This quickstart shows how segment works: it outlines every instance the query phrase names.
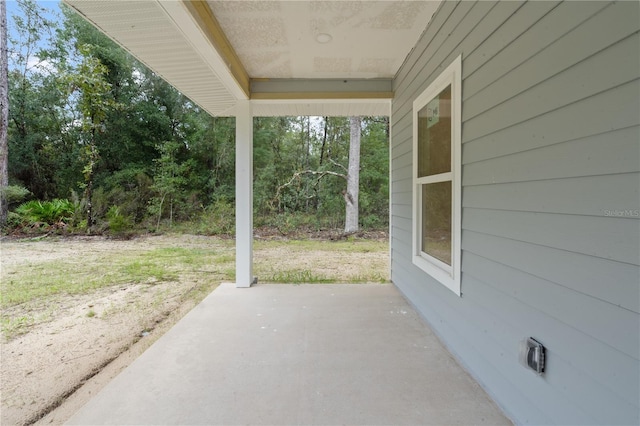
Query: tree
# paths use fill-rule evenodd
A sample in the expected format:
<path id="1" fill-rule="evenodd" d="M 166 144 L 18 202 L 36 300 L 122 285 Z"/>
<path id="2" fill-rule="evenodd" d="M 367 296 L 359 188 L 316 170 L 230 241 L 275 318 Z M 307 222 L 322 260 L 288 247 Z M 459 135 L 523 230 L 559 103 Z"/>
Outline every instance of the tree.
<path id="1" fill-rule="evenodd" d="M 75 73 L 65 76 L 65 80 L 69 83 L 70 93 L 79 92 L 78 107 L 82 115 L 81 122 L 84 149 L 82 153 L 85 196 L 87 207 L 87 228 L 89 232 L 94 223 L 92 198 L 93 194 L 95 173 L 99 157 L 99 153 L 97 145 L 97 134 L 103 130 L 103 124 L 107 116 L 107 112 L 117 106 L 111 95 L 111 85 L 106 79 L 107 69 L 100 61 L 91 54 L 91 46 L 85 45 L 79 49 L 84 56 Z"/>
<path id="2" fill-rule="evenodd" d="M 284 205 L 295 211 L 309 212 L 313 210 L 318 214 L 336 211 L 341 200 L 336 195 L 341 194 L 345 204 L 344 233 L 353 233 L 359 229 L 359 201 L 360 155 L 362 124 L 362 117 L 352 117 L 348 119 L 324 117 L 322 123 L 314 129 L 316 134 L 312 134 L 309 116 L 305 120 L 299 120 L 299 127 L 294 120 L 293 128 L 299 130 L 300 134 L 296 144 L 293 167 L 298 170 L 284 183 L 276 187 L 272 204 Z M 321 182 L 330 175 L 341 178 L 340 180 L 330 180 L 321 186 Z M 253 133 L 260 139 L 260 130 Z M 300 152 L 300 146 L 305 147 Z M 343 166 L 346 161 L 349 166 Z M 293 191 L 293 196 L 287 194 Z"/>
<path id="3" fill-rule="evenodd" d="M 139 223 L 151 219 L 156 226 L 166 218 L 168 222 L 195 218 L 219 203 L 228 205 L 233 202 L 235 137 L 232 118 L 213 118 L 64 5 L 61 20 L 32 0 L 18 0 L 20 11 L 12 19 L 16 26 L 9 34 L 8 77 L 10 112 L 8 127 L 9 181 L 25 187 L 41 200 L 71 197 L 87 204 L 86 227 L 101 230 L 103 216 L 112 208 Z M 318 227 L 344 227 L 345 233 L 354 232 L 361 224 L 366 227 L 383 227 L 388 217 L 388 120 L 372 117 L 259 117 L 254 120 L 254 209 L 265 225 L 278 225 L 284 219 L 273 215 L 299 215 L 292 223 L 303 223 Z M 359 192 L 358 181 L 365 190 Z"/>
<path id="4" fill-rule="evenodd" d="M 152 188 L 156 192 L 157 196 L 152 199 L 148 209 L 150 213 L 157 216 L 156 231 L 159 230 L 161 220 L 166 203 L 168 202 L 169 206 L 169 221 L 170 227 L 172 226 L 174 211 L 174 203 L 185 183 L 184 175 L 187 170 L 188 164 L 178 164 L 176 157 L 181 145 L 176 142 L 168 141 L 156 147 L 161 154 L 161 157 L 155 160 L 156 166 L 156 171 Z"/>
<path id="5" fill-rule="evenodd" d="M 359 216 L 358 211 L 360 159 L 361 125 L 361 117 L 350 117 L 350 132 L 349 155 L 349 162 L 347 178 L 347 188 L 344 195 L 346 206 L 344 233 L 352 233 L 358 231 Z"/>
<path id="6" fill-rule="evenodd" d="M 389 122 L 388 117 L 363 117 L 362 124 L 360 163 L 360 186 L 362 190 L 359 194 L 359 225 L 368 228 L 387 228 L 389 217 L 388 213 L 389 199 Z"/>
<path id="7" fill-rule="evenodd" d="M 51 12 L 32 0 L 18 0 L 19 10 L 12 17 L 13 29 L 8 35 L 9 99 L 10 109 L 8 135 L 9 157 L 9 178 L 14 184 L 26 186 L 38 199 L 48 199 L 69 195 L 69 185 L 60 184 L 71 177 L 78 169 L 72 158 L 67 153 L 75 150 L 76 145 L 63 130 L 69 127 L 65 116 L 66 98 L 61 91 L 57 75 L 64 67 L 63 63 L 70 56 L 65 46 L 57 46 L 59 27 L 56 19 L 47 19 Z"/>
<path id="8" fill-rule="evenodd" d="M 8 210 L 8 205 L 5 192 L 8 185 L 8 85 L 8 63 L 7 28 L 6 5 L 6 1 L 1 1 L 0 4 L 0 226 L 4 226 L 6 222 Z"/>

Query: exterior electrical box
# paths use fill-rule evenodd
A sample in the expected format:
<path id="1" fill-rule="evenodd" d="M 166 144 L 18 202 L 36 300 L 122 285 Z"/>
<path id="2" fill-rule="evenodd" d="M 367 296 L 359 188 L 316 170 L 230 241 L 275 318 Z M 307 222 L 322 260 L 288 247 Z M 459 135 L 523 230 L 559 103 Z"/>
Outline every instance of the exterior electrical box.
<path id="1" fill-rule="evenodd" d="M 520 349 L 520 360 L 521 364 L 532 369 L 536 374 L 541 375 L 545 372 L 545 347 L 540 342 L 533 338 L 530 337 L 521 342 Z"/>

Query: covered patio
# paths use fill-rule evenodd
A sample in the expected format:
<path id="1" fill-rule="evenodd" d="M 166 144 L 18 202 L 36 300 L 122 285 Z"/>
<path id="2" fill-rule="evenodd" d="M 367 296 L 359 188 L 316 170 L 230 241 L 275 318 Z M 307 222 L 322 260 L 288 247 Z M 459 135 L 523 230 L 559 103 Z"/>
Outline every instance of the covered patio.
<path id="1" fill-rule="evenodd" d="M 236 117 L 236 283 L 223 284 L 99 393 L 69 421 L 74 424 L 511 424 L 478 384 L 464 371 L 394 285 L 253 285 L 253 234 L 252 199 L 253 117 L 297 115 L 338 116 L 391 116 L 392 80 L 438 7 L 440 2 L 325 2 L 149 1 L 120 3 L 116 10 L 108 2 L 67 0 L 68 4 L 211 114 Z"/>
<path id="2" fill-rule="evenodd" d="M 369 284 L 257 285 L 248 290 L 238 290 L 230 283 L 219 287 L 70 419 L 69 424 L 315 424 L 319 425 L 338 424 L 511 424 L 484 391 L 458 364 L 393 285 Z"/>
<path id="3" fill-rule="evenodd" d="M 69 6 L 211 115 L 235 117 L 236 209 L 236 287 L 250 287 L 253 280 L 253 117 L 300 116 L 390 116 L 393 96 L 393 78 L 440 5 L 440 1 L 280 1 L 194 0 L 168 1 L 152 0 L 119 2 L 116 9 L 109 2 L 90 0 L 64 0 Z"/>
<path id="4" fill-rule="evenodd" d="M 639 283 L 640 69 L 640 3 L 608 1 L 235 1 L 231 0 L 127 1 L 63 0 L 210 114 L 236 117 L 236 287 L 223 285 L 76 415 L 73 423 L 456 424 L 508 422 L 474 381 L 455 363 L 450 351 L 516 424 L 639 424 Z M 251 286 L 253 280 L 253 117 L 292 116 L 390 116 L 390 286 Z M 442 236 L 427 222 L 440 216 L 450 229 L 443 233 L 446 257 L 429 248 L 429 238 Z M 445 167 L 437 172 L 420 170 L 432 153 Z"/>

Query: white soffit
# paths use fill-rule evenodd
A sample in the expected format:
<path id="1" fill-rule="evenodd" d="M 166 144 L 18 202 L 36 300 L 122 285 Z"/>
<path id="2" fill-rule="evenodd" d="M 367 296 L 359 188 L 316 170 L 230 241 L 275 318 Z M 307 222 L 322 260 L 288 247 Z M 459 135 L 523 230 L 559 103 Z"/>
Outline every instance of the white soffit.
<path id="1" fill-rule="evenodd" d="M 177 1 L 158 2 L 149 0 L 129 1 L 64 0 L 68 5 L 127 50 L 139 60 L 212 115 L 224 115 L 242 95 L 237 86 L 224 72 L 220 73 L 221 66 L 215 49 L 202 39 L 197 47 L 198 37 L 193 34 L 197 27 L 188 21 L 190 17 L 181 3 Z M 185 30 L 191 33 L 188 38 L 185 34 Z"/>
<path id="2" fill-rule="evenodd" d="M 201 3 L 208 6 L 245 71 L 250 82 L 253 111 L 255 116 L 280 115 L 389 115 L 391 90 L 384 91 L 428 24 L 441 1 L 282 1 L 208 0 Z M 218 52 L 212 43 L 221 39 L 211 36 L 211 26 L 206 26 L 186 2 L 175 0 L 107 1 L 103 0 L 63 0 L 69 5 L 180 91 L 213 115 L 233 115 L 236 101 L 247 98 L 248 89 L 232 74 L 228 54 Z"/>
<path id="3" fill-rule="evenodd" d="M 415 45 L 441 1 L 348 1 L 344 0 L 322 1 L 262 1 L 206 0 L 251 78 L 306 79 L 368 79 L 393 78 L 410 51 Z"/>

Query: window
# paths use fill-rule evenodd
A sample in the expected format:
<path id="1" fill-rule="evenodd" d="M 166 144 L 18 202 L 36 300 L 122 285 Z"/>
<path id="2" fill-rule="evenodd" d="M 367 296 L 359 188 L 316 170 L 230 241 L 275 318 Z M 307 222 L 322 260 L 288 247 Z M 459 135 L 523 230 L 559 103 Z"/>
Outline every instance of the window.
<path id="1" fill-rule="evenodd" d="M 460 296 L 460 275 L 461 199 L 461 57 L 459 56 L 413 103 L 413 201 L 413 263 Z"/>

